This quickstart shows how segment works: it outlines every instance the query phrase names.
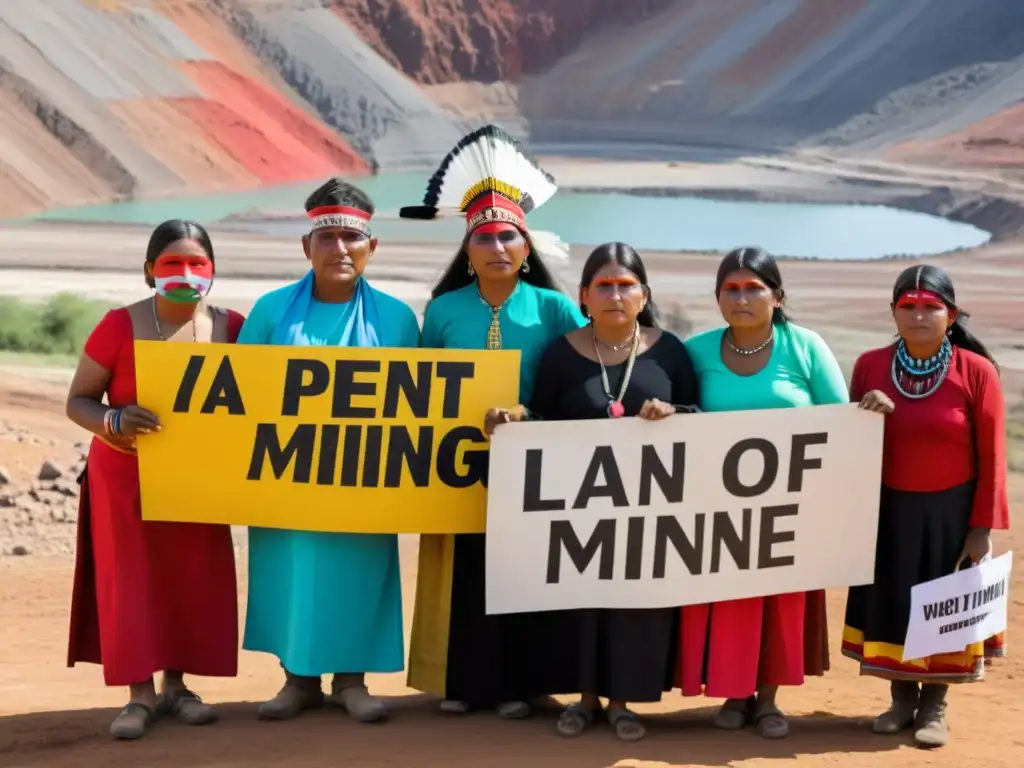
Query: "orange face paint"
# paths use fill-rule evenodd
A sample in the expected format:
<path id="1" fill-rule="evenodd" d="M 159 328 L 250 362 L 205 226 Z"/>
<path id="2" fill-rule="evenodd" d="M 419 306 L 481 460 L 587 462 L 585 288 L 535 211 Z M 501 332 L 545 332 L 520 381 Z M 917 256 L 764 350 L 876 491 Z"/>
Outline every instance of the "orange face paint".
<path id="1" fill-rule="evenodd" d="M 728 281 L 722 284 L 721 291 L 729 294 L 754 293 L 758 293 L 767 290 L 767 286 L 762 282 L 758 280 L 749 280 L 747 281 Z"/>

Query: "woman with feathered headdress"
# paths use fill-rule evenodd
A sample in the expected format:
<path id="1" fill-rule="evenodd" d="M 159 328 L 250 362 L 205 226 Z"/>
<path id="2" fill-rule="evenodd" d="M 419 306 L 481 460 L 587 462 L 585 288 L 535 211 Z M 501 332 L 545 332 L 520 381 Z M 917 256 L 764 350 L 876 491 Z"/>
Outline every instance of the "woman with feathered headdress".
<path id="1" fill-rule="evenodd" d="M 447 214 L 465 216 L 467 227 L 461 247 L 434 289 L 424 315 L 422 338 L 423 347 L 466 349 L 517 349 L 521 351 L 520 402 L 530 401 L 538 359 L 551 341 L 586 323 L 573 301 L 559 287 L 542 258 L 568 258 L 567 248 L 552 236 L 527 230 L 526 215 L 549 199 L 558 187 L 511 135 L 491 124 L 466 135 L 447 156 L 431 179 L 422 205 L 401 209 L 401 218 L 434 219 Z M 529 614 L 490 616 L 485 613 L 484 534 L 421 536 L 417 597 L 409 664 L 409 686 L 444 697 L 441 709 L 452 714 L 493 707 L 501 717 L 515 718 L 529 715 L 528 699 L 537 692 L 529 690 L 525 646 L 534 618 Z M 499 413 L 503 420 L 515 419 L 518 411 Z"/>

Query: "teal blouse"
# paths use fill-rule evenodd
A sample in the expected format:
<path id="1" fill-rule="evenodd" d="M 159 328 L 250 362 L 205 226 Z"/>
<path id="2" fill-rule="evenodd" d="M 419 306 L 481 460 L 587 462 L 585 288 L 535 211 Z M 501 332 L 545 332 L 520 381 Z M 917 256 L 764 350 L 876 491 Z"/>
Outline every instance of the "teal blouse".
<path id="1" fill-rule="evenodd" d="M 842 371 L 833 353 L 817 333 L 791 323 L 775 325 L 775 340 L 769 361 L 761 371 L 749 376 L 738 375 L 729 370 L 722 361 L 721 346 L 725 328 L 717 328 L 694 336 L 684 341 L 697 371 L 700 384 L 700 407 L 705 411 L 735 411 L 846 403 L 850 400 Z"/>
<path id="2" fill-rule="evenodd" d="M 567 295 L 553 290 L 536 287 L 521 281 L 498 313 L 503 349 L 521 350 L 520 379 L 520 403 L 528 403 L 532 395 L 540 357 L 551 342 L 569 332 L 585 325 L 586 321 L 577 307 Z M 486 349 L 488 329 L 492 318 L 491 307 L 482 299 L 475 281 L 469 285 L 438 297 L 428 304 L 424 315 L 421 345 L 428 348 Z"/>

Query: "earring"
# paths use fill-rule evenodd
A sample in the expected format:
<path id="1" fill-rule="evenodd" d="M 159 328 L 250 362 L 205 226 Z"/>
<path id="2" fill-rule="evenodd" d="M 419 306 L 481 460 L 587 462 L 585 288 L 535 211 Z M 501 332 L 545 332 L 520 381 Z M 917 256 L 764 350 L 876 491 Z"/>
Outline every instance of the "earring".
<path id="1" fill-rule="evenodd" d="M 951 336 L 952 334 L 953 327 L 952 324 L 948 327 L 946 334 L 947 336 Z"/>
<path id="2" fill-rule="evenodd" d="M 475 275 L 475 271 L 473 266 L 472 263 L 468 263 L 468 273 L 471 277 Z"/>
<path id="3" fill-rule="evenodd" d="M 521 266 L 521 270 L 525 275 L 525 273 L 529 273 L 530 269 L 530 266 L 527 260 L 525 258 Z"/>

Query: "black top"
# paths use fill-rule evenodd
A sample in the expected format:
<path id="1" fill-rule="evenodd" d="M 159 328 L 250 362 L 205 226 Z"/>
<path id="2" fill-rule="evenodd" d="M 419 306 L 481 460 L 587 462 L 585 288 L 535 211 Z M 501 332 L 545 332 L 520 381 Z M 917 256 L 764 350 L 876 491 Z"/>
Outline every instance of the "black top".
<path id="1" fill-rule="evenodd" d="M 528 410 L 543 420 L 567 420 L 608 418 L 607 410 L 609 403 L 602 384 L 600 364 L 581 355 L 564 336 L 553 341 L 544 352 L 536 378 L 535 390 Z M 645 400 L 656 399 L 677 406 L 695 406 L 699 399 L 698 379 L 689 354 L 680 339 L 666 330 L 649 349 L 637 356 L 630 381 L 622 402 L 627 416 L 637 416 Z M 617 398 L 627 364 L 623 362 L 606 366 L 612 396 Z"/>

